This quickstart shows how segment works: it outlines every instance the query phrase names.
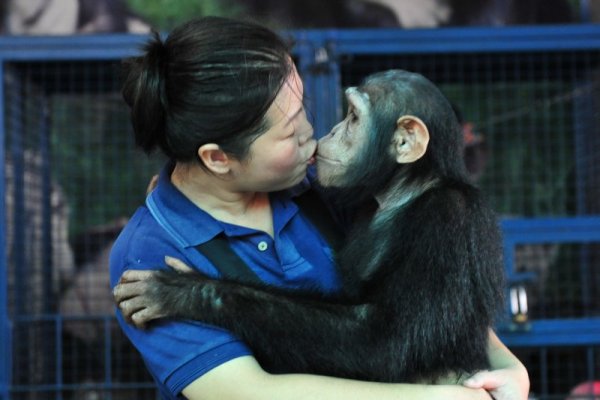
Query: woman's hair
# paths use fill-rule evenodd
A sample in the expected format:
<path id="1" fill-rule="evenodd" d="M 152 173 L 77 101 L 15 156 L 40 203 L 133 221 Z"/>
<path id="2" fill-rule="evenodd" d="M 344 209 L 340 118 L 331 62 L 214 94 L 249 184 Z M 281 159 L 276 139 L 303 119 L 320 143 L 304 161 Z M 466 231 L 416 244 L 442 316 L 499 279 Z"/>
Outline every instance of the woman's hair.
<path id="1" fill-rule="evenodd" d="M 178 161 L 187 162 L 199 159 L 197 153 L 199 147 L 208 143 L 216 143 L 227 153 L 241 160 L 245 157 L 253 140 L 267 129 L 265 115 L 292 69 L 288 45 L 276 34 L 267 28 L 251 23 L 216 17 L 205 17 L 190 21 L 174 29 L 163 42 L 156 31 L 145 47 L 144 55 L 126 60 L 124 64 L 124 75 L 123 96 L 130 109 L 136 144 L 149 154 L 158 147 L 170 158 Z"/>

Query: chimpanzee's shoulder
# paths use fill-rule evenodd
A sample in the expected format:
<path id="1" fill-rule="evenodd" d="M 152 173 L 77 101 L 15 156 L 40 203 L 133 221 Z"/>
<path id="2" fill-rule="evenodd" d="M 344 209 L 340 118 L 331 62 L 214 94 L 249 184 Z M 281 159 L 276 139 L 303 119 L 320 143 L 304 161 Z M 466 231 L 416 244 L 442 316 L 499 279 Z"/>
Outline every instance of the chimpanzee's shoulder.
<path id="1" fill-rule="evenodd" d="M 479 189 L 467 182 L 451 180 L 442 180 L 439 184 L 428 190 L 419 197 L 417 207 L 429 214 L 437 214 L 438 217 L 445 220 L 462 219 L 479 215 L 484 215 L 493 217 L 493 212 Z"/>
<path id="2" fill-rule="evenodd" d="M 440 182 L 424 192 L 422 198 L 425 201 L 429 203 L 437 203 L 442 206 L 445 205 L 466 205 L 473 202 L 481 202 L 481 194 L 478 188 L 466 182 L 462 182 L 453 180 L 441 180 Z"/>

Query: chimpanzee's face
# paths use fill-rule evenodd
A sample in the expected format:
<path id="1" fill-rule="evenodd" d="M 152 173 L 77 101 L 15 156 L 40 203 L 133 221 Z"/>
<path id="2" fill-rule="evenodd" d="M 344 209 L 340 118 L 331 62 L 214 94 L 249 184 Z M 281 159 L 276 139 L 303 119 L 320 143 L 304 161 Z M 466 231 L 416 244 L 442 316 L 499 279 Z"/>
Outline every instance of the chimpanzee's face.
<path id="1" fill-rule="evenodd" d="M 366 144 L 371 127 L 369 95 L 353 87 L 346 90 L 346 96 L 348 104 L 348 112 L 346 118 L 335 126 L 330 133 L 319 140 L 318 145 L 316 163 L 319 183 L 326 187 L 339 187 L 343 182 L 343 178 L 348 168 L 359 156 Z"/>

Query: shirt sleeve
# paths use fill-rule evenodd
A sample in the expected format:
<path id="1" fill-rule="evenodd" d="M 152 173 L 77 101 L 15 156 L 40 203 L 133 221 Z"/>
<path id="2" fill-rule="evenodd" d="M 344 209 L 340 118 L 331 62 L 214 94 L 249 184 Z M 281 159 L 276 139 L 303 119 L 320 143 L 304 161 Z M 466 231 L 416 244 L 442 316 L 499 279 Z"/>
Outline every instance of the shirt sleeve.
<path id="1" fill-rule="evenodd" d="M 223 329 L 194 321 L 182 320 L 162 320 L 152 324 L 146 330 L 138 329 L 125 322 L 120 311 L 116 310 L 117 319 L 123 331 L 142 356 L 148 369 L 162 389 L 167 388 L 174 398 L 187 386 L 208 371 L 232 359 L 251 354 L 250 350 L 232 334 Z M 170 255 L 185 260 L 185 255 L 177 248 L 159 235 L 151 235 L 146 231 L 155 227 L 140 227 L 145 216 L 136 214 L 130 221 L 113 246 L 110 258 L 110 268 L 111 288 L 114 288 L 123 272 L 129 269 L 158 269 L 164 267 L 164 255 Z"/>
<path id="2" fill-rule="evenodd" d="M 167 321 L 152 325 L 151 329 L 145 330 L 138 329 L 124 321 L 121 314 L 117 310 L 117 319 L 124 332 L 142 355 L 147 367 L 155 378 L 164 385 L 173 396 L 177 396 L 183 389 L 205 373 L 222 364 L 238 357 L 252 354 L 249 349 L 227 331 L 192 321 Z"/>

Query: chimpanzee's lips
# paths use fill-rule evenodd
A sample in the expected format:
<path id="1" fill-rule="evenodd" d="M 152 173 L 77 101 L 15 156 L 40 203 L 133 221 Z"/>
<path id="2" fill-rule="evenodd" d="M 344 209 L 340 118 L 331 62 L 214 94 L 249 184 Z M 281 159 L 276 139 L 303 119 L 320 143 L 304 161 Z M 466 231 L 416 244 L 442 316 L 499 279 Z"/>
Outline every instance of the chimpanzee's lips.
<path id="1" fill-rule="evenodd" d="M 342 163 L 338 160 L 328 158 L 323 156 L 319 154 L 317 154 L 316 157 L 316 161 L 319 162 L 324 162 L 330 164 L 340 164 Z"/>

